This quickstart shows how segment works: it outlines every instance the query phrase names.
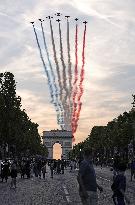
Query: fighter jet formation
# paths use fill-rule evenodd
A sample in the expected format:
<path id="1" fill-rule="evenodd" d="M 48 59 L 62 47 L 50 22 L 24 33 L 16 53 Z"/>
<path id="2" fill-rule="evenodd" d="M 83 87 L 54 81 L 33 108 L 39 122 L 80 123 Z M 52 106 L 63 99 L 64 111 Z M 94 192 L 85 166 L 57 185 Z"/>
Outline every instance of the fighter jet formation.
<path id="1" fill-rule="evenodd" d="M 81 23 L 78 18 L 73 19 L 70 15 L 63 16 L 60 12 L 56 12 L 54 16 L 45 16 L 49 20 L 50 34 L 51 39 L 50 44 L 52 46 L 53 54 L 53 58 L 51 57 L 50 46 L 48 46 L 48 40 L 45 34 L 44 25 L 48 23 L 43 19 L 39 18 L 42 34 L 42 44 L 41 42 L 41 38 L 39 42 L 39 36 L 38 32 L 35 27 L 36 22 L 32 21 L 30 22 L 32 25 L 41 60 L 47 77 L 47 81 L 50 93 L 51 103 L 54 105 L 57 116 L 57 122 L 59 126 L 60 124 L 61 129 L 72 131 L 74 137 L 75 132 L 77 131 L 78 123 L 80 117 L 80 113 L 82 108 L 82 103 L 81 99 L 84 91 L 84 85 L 85 75 L 84 77 L 85 69 L 85 55 L 86 37 L 86 33 L 87 21 L 82 22 L 85 25 L 83 33 L 83 37 L 82 42 L 79 42 L 79 27 L 81 27 Z M 59 23 L 58 26 L 59 44 L 56 48 L 56 41 L 55 37 L 56 33 L 54 33 L 54 28 L 55 20 Z M 71 57 L 71 45 L 71 41 L 74 37 L 75 62 L 74 63 Z M 63 18 L 67 19 L 67 32 L 64 38 L 63 31 L 60 26 L 64 23 Z M 70 24 L 75 22 L 75 29 L 74 36 L 71 36 L 70 28 Z M 78 65 L 78 60 L 79 52 L 83 52 L 82 53 L 82 65 L 80 69 Z M 82 51 L 78 50 L 78 44 L 82 44 Z M 60 53 L 60 58 L 58 57 L 58 53 Z M 46 61 L 44 55 L 46 55 Z M 44 48 L 45 54 L 43 51 Z M 65 37 L 66 41 L 64 39 Z"/>

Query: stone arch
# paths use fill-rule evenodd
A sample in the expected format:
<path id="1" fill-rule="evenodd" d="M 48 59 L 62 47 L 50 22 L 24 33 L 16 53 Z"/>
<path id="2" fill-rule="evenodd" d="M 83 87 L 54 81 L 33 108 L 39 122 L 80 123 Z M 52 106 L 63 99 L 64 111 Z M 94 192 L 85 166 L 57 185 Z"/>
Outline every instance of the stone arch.
<path id="1" fill-rule="evenodd" d="M 68 157 L 68 153 L 72 148 L 72 133 L 71 131 L 61 130 L 53 130 L 49 131 L 44 131 L 43 134 L 43 143 L 48 149 L 48 158 L 51 159 L 53 158 L 53 146 L 56 142 L 57 143 L 61 144 L 62 150 L 62 157 L 65 159 L 69 158 Z"/>

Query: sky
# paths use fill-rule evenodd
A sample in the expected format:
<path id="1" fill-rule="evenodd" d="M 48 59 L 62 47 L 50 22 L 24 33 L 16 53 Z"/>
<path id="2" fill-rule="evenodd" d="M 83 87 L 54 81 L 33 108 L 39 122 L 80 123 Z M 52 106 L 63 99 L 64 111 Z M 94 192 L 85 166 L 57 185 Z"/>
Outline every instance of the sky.
<path id="1" fill-rule="evenodd" d="M 0 0 L 0 72 L 10 71 L 14 74 L 17 85 L 17 94 L 21 96 L 23 108 L 26 110 L 31 120 L 39 124 L 39 133 L 42 135 L 43 130 L 48 130 L 60 128 L 57 124 L 56 113 L 54 107 L 50 102 L 51 101 L 46 77 L 36 44 L 35 38 L 30 21 L 35 21 L 35 25 L 40 39 L 41 34 L 40 25 L 38 21 L 39 18 L 46 19 L 46 16 L 53 15 L 57 12 L 61 12 L 62 14 L 71 16 L 70 22 L 71 48 L 71 57 L 74 63 L 74 42 L 74 38 L 73 34 L 75 29 L 74 22 L 75 17 L 79 18 L 79 52 L 82 48 L 83 21 L 86 20 L 88 21 L 87 27 L 85 57 L 85 68 L 84 91 L 82 99 L 82 108 L 77 131 L 75 135 L 75 143 L 81 142 L 87 138 L 93 126 L 98 125 L 106 125 L 108 121 L 112 120 L 122 113 L 131 109 L 132 95 L 135 91 L 135 4 L 135 0 L 89 0 L 53 0 L 49 1 L 45 0 Z M 48 23 L 45 19 L 45 33 L 47 37 L 49 49 L 51 49 L 51 44 L 49 40 L 50 36 Z M 58 41 L 57 23 L 53 22 L 55 33 L 56 45 Z M 62 26 L 63 37 L 65 35 L 66 25 L 63 19 Z M 79 54 L 79 66 L 81 66 L 81 51 Z"/>

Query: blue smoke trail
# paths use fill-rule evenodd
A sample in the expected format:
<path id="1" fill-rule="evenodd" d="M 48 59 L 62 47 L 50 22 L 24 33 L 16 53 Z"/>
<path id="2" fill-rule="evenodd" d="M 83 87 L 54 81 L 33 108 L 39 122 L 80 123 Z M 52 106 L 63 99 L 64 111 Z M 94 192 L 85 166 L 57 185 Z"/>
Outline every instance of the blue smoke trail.
<path id="1" fill-rule="evenodd" d="M 45 70 L 45 72 L 47 76 L 48 83 L 50 92 L 50 94 L 52 101 L 51 101 L 54 105 L 57 111 L 57 108 L 54 96 L 52 84 L 51 86 L 51 79 L 49 75 L 49 72 L 48 71 L 45 63 L 44 60 L 42 53 L 42 52 L 38 38 L 36 30 L 34 24 L 32 24 L 34 32 L 36 39 L 36 40 L 38 47 L 40 55 L 41 61 L 42 59 L 43 66 Z M 58 117 L 59 118 L 57 114 L 57 118 L 59 121 Z"/>

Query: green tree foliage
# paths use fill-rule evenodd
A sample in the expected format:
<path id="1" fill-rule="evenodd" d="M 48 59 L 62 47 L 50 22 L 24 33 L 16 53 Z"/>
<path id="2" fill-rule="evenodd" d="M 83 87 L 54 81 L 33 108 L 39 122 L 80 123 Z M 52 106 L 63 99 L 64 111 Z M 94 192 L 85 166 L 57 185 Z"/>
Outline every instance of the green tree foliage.
<path id="1" fill-rule="evenodd" d="M 0 144 L 8 144 L 10 152 L 15 152 L 17 155 L 22 154 L 22 155 L 27 153 L 31 155 L 38 154 L 39 154 L 47 155 L 47 150 L 41 143 L 41 139 L 38 133 L 38 124 L 35 123 L 31 121 L 25 111 L 21 109 L 21 99 L 20 97 L 16 95 L 16 83 L 14 79 L 14 75 L 13 74 L 9 72 L 4 72 L 6 73 L 0 73 Z"/>
<path id="2" fill-rule="evenodd" d="M 134 134 L 135 135 L 133 127 L 133 124 L 135 124 L 135 110 L 133 109 L 129 112 L 125 112 L 121 115 L 120 115 L 115 119 L 110 122 L 108 122 L 107 126 L 94 126 L 91 131 L 90 135 L 82 142 L 74 146 L 72 150 L 69 155 L 71 157 L 78 157 L 80 154 L 80 146 L 81 144 L 81 149 L 87 148 L 91 148 L 92 149 L 94 154 L 96 155 L 99 154 L 99 156 L 104 155 L 109 155 L 113 156 L 114 154 L 114 149 L 117 148 L 118 152 L 121 153 L 126 153 L 127 155 L 128 149 L 128 145 L 133 138 Z M 135 144 L 135 138 L 134 140 L 134 146 Z"/>

